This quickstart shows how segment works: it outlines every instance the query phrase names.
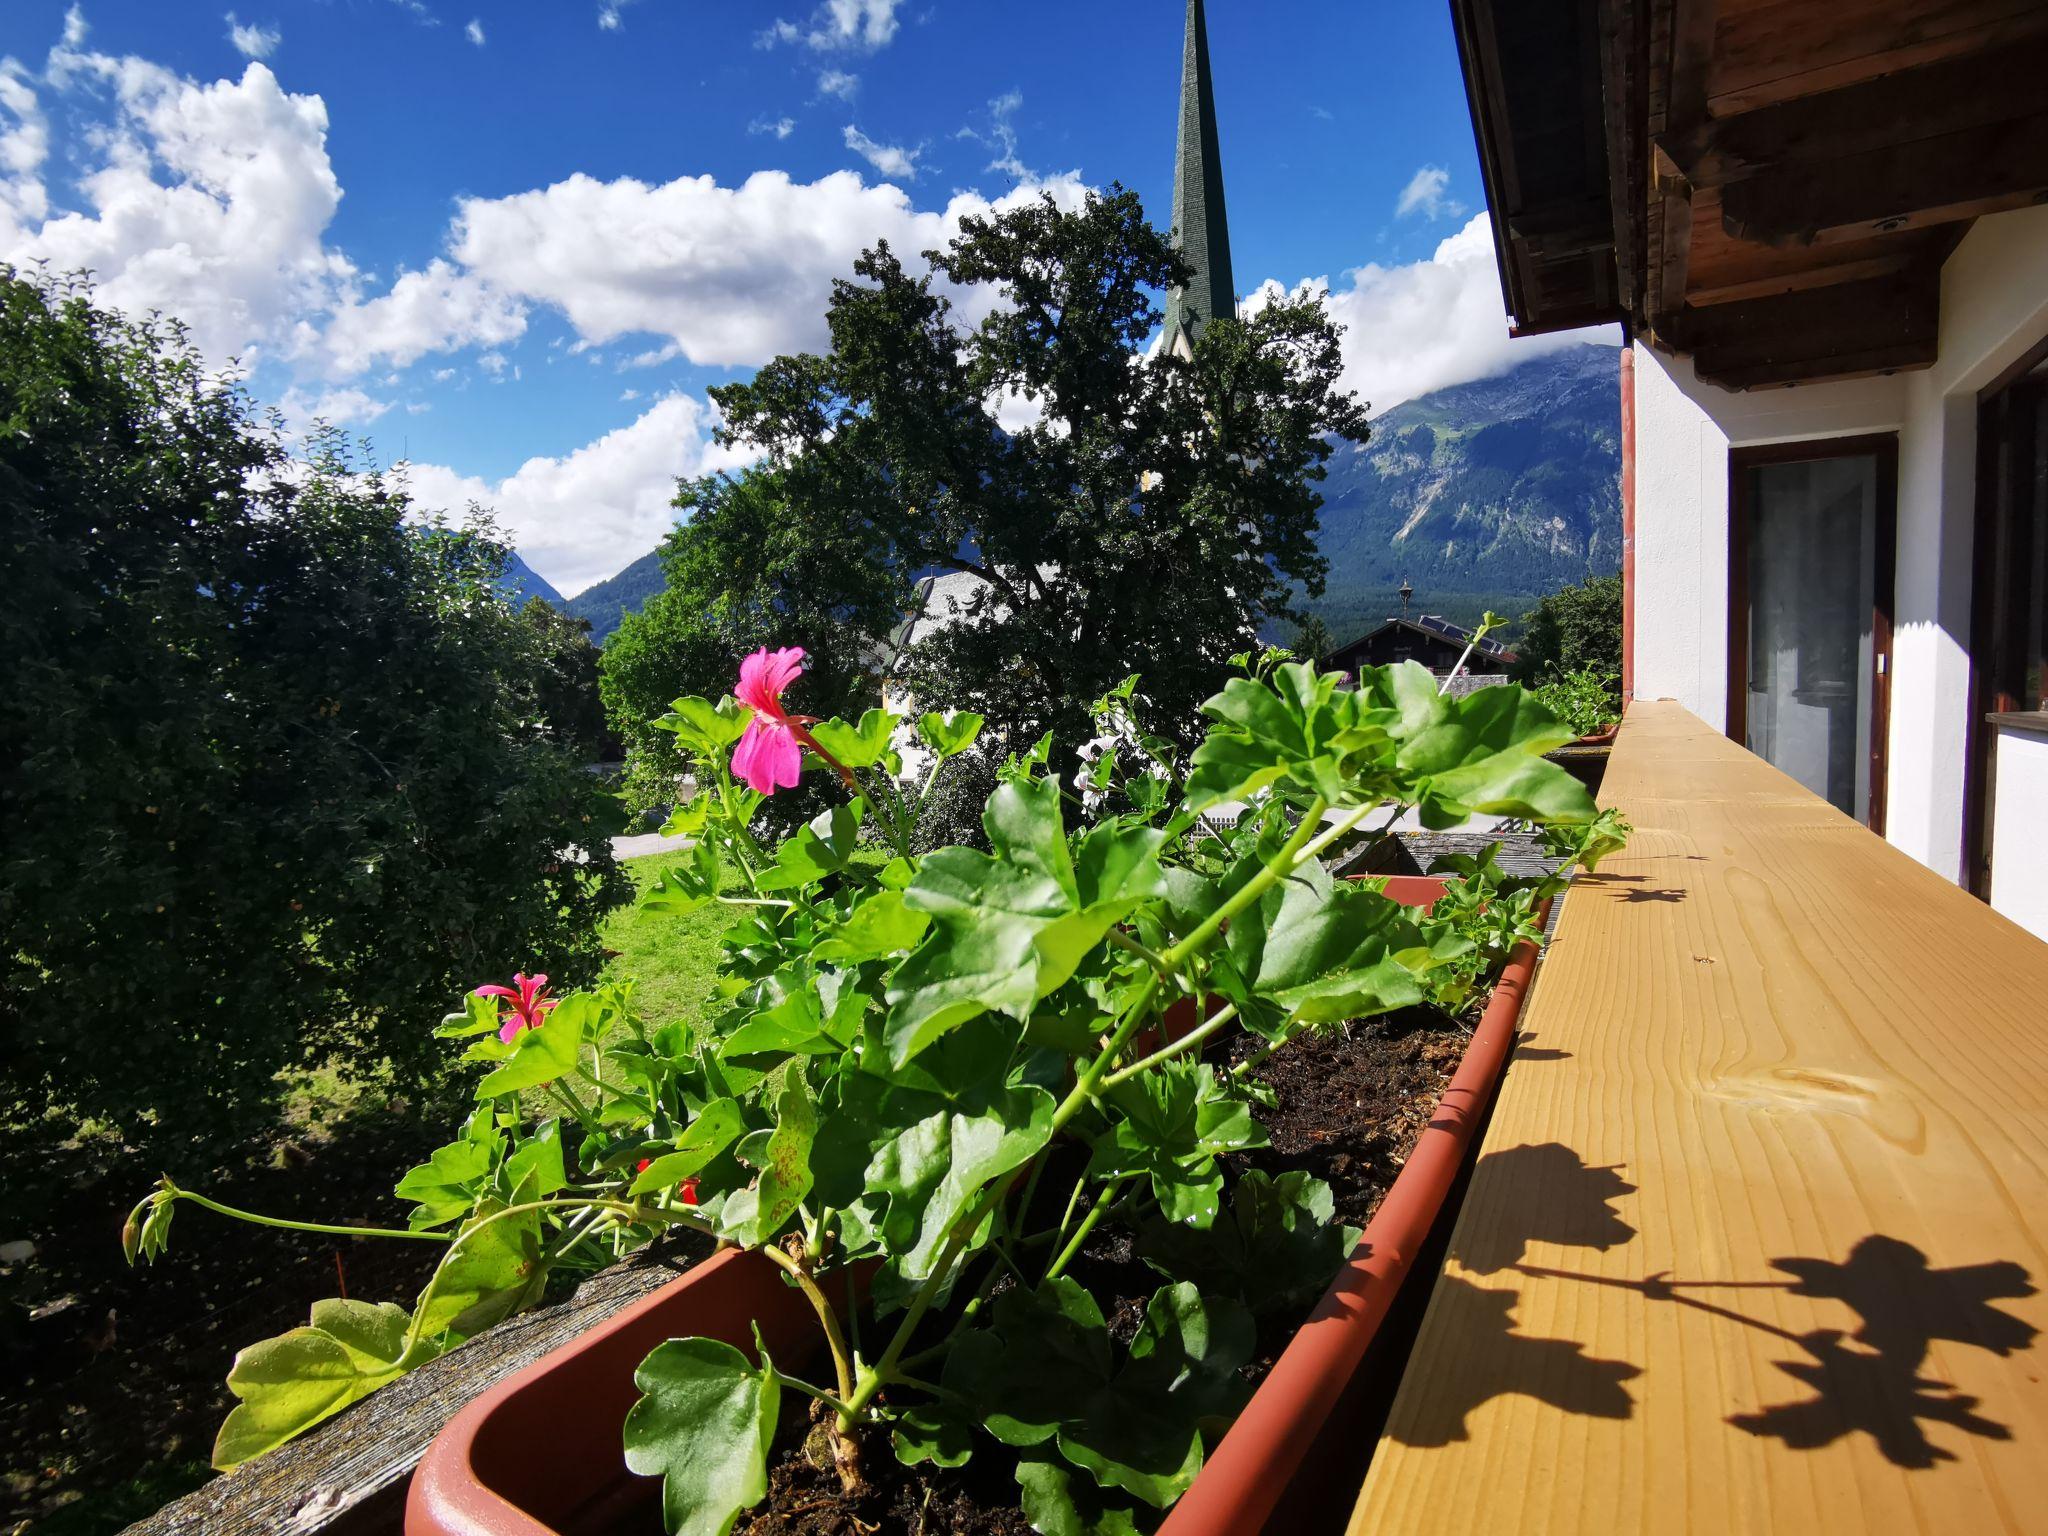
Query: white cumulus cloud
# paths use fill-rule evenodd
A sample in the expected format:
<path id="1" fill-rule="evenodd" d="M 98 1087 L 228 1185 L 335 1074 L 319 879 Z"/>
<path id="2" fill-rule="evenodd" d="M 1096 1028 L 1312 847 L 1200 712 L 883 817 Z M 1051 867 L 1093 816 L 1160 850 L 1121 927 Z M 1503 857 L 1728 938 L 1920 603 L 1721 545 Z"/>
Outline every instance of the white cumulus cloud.
<path id="1" fill-rule="evenodd" d="M 520 302 L 438 257 L 423 270 L 402 273 L 386 292 L 363 303 L 351 296 L 337 307 L 322 333 L 301 333 L 301 353 L 320 357 L 328 372 L 341 376 L 354 375 L 383 360 L 402 367 L 425 355 L 472 345 L 494 347 L 515 341 L 526 329 L 526 310 Z"/>
<path id="2" fill-rule="evenodd" d="M 878 143 L 852 124 L 844 128 L 844 141 L 847 147 L 862 156 L 882 175 L 897 179 L 914 180 L 918 173 L 917 160 L 922 150 Z"/>
<path id="3" fill-rule="evenodd" d="M 1344 329 L 1342 386 L 1359 394 L 1376 414 L 1431 390 L 1495 375 L 1533 356 L 1594 341 L 1619 341 L 1615 327 L 1511 339 L 1496 270 L 1488 218 L 1483 212 L 1438 245 L 1430 259 L 1392 267 L 1370 264 L 1345 272 L 1339 284 L 1320 277 L 1296 286 L 1326 293 L 1331 314 Z M 1288 290 L 1270 279 L 1245 299 L 1240 308 L 1250 313 Z"/>
<path id="4" fill-rule="evenodd" d="M 826 341 L 824 312 L 833 278 L 846 275 L 861 252 L 883 238 L 908 261 L 951 238 L 962 218 L 1048 191 L 1068 206 L 1079 203 L 1085 189 L 1073 173 L 1018 188 L 994 204 L 975 192 L 956 193 L 942 210 L 918 210 L 903 190 L 843 170 L 804 184 L 779 171 L 762 171 L 729 188 L 704 175 L 654 185 L 627 178 L 603 181 L 579 174 L 551 186 L 498 199 L 468 199 L 461 203 L 451 241 L 452 258 L 498 293 L 560 309 L 586 343 L 601 345 L 637 332 L 668 338 L 669 345 L 628 360 L 634 365 L 681 356 L 703 366 L 755 366 L 782 352 L 819 348 Z M 970 321 L 980 300 L 968 294 L 963 302 Z"/>
<path id="5" fill-rule="evenodd" d="M 268 58 L 281 43 L 281 31 L 275 24 L 267 27 L 255 23 L 241 24 L 231 10 L 225 17 L 228 27 L 228 38 L 234 48 L 246 57 L 254 59 Z"/>
<path id="6" fill-rule="evenodd" d="M 510 476 L 495 482 L 429 463 L 411 466 L 412 498 L 421 509 L 460 512 L 473 502 L 493 509 L 501 529 L 526 561 L 569 596 L 620 569 L 655 546 L 677 519 L 672 503 L 677 479 L 739 466 L 746 457 L 712 442 L 713 408 L 691 395 L 676 393 L 657 399 L 638 419 L 562 457 L 532 457 Z"/>
<path id="7" fill-rule="evenodd" d="M 851 101 L 858 89 L 859 79 L 857 75 L 836 69 L 820 70 L 817 79 L 820 95 L 844 101 Z"/>
<path id="8" fill-rule="evenodd" d="M 338 427 L 358 426 L 374 421 L 392 408 L 392 402 L 377 399 L 361 389 L 352 387 L 313 393 L 294 387 L 287 390 L 279 402 L 279 408 L 289 430 L 301 434 L 317 420 Z"/>
<path id="9" fill-rule="evenodd" d="M 328 120 L 321 98 L 286 93 L 266 64 L 251 60 L 240 77 L 202 85 L 146 60 L 84 51 L 85 22 L 75 7 L 40 79 L 50 91 L 104 102 L 105 116 L 82 135 L 76 150 L 78 207 L 59 211 L 37 173 L 48 142 L 36 96 L 21 65 L 0 65 L 0 105 L 13 125 L 0 140 L 0 259 L 21 265 L 44 260 L 55 270 L 92 269 L 101 301 L 134 314 L 158 308 L 187 322 L 199 347 L 217 361 L 234 354 L 249 360 L 304 317 L 328 308 L 355 277 L 353 266 L 322 241 L 341 194 L 324 145 Z"/>
<path id="10" fill-rule="evenodd" d="M 486 45 L 486 33 L 479 18 L 473 18 L 466 25 L 464 31 L 468 41 L 479 48 Z"/>

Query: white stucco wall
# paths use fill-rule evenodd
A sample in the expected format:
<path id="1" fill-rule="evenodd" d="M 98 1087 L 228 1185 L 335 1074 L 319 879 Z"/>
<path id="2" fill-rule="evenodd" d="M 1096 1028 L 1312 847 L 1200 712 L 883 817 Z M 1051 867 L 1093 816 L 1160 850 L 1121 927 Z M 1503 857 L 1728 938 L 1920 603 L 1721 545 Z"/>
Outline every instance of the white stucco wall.
<path id="1" fill-rule="evenodd" d="M 1967 703 L 1971 558 L 1974 530 L 1976 394 L 2048 332 L 2048 205 L 1980 219 L 1944 265 L 1938 363 L 1927 371 L 1738 394 L 1698 381 L 1688 360 L 1667 358 L 1636 343 L 1635 691 L 1640 698 L 1674 697 L 1715 726 L 1726 726 L 1729 448 L 1882 432 L 1900 435 L 1887 837 L 1904 851 L 1952 879 L 1960 877 Z M 2034 834 L 2048 842 L 2048 801 L 2041 801 Z M 2002 820 L 2023 820 L 2016 806 Z"/>
<path id="2" fill-rule="evenodd" d="M 1995 768 L 1998 813 L 1994 818 L 1992 849 L 1992 906 L 2044 940 L 2048 938 L 2048 858 L 2043 849 L 2044 820 L 2048 820 L 2048 736 L 2002 727 L 1997 734 Z"/>

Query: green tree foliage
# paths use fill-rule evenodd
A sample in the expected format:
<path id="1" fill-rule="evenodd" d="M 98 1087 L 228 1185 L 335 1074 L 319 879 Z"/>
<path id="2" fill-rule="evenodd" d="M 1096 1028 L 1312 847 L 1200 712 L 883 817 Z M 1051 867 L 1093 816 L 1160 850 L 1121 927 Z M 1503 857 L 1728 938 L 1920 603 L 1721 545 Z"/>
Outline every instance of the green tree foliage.
<path id="1" fill-rule="evenodd" d="M 762 451 L 793 539 L 868 549 L 904 599 L 916 574 L 961 571 L 983 579 L 987 590 L 899 664 L 914 691 L 987 716 L 994 739 L 1018 748 L 1051 729 L 1068 745 L 1086 738 L 1087 704 L 1132 672 L 1142 672 L 1154 714 L 1179 739 L 1194 739 L 1200 703 L 1266 623 L 1293 620 L 1292 591 L 1320 592 L 1325 568 L 1315 548 L 1319 482 L 1336 438 L 1365 439 L 1365 409 L 1339 388 L 1338 331 L 1315 296 L 1272 300 L 1246 319 L 1218 318 L 1204 326 L 1192 358 L 1140 353 L 1160 319 L 1153 297 L 1186 273 L 1165 235 L 1146 224 L 1136 195 L 1116 188 L 1069 211 L 1045 197 L 996 216 L 967 219 L 947 251 L 926 253 L 936 277 L 993 297 L 994 309 L 970 330 L 931 277 L 912 276 L 885 244 L 867 253 L 833 290 L 829 353 L 777 357 L 748 382 L 712 390 L 725 418 L 721 439 Z M 1028 424 L 1015 421 L 1018 401 L 1036 411 Z"/>
<path id="2" fill-rule="evenodd" d="M 599 686 L 600 652 L 592 640 L 590 621 L 567 614 L 539 596 L 530 598 L 519 614 L 532 629 L 549 669 L 538 678 L 540 713 L 549 737 L 565 749 L 591 761 L 617 758 L 619 747 L 607 727 Z"/>
<path id="3" fill-rule="evenodd" d="M 1619 575 L 1593 577 L 1578 585 L 1568 586 L 1546 596 L 1522 619 L 1523 637 L 1515 644 L 1519 658 L 1518 679 L 1530 685 L 1554 682 L 1571 673 L 1590 667 L 1601 675 L 1619 675 L 1622 665 L 1622 581 Z"/>
<path id="4" fill-rule="evenodd" d="M 239 1126 L 274 1094 L 277 1071 L 342 1049 L 430 1062 L 430 1024 L 449 992 L 523 968 L 587 979 L 600 964 L 594 924 L 625 886 L 602 841 L 578 856 L 600 791 L 556 736 L 575 727 L 550 717 L 561 682 L 552 645 L 492 590 L 507 557 L 486 526 L 421 525 L 396 481 L 358 466 L 334 433 L 317 434 L 294 461 L 239 388 L 211 376 L 174 326 L 120 319 L 94 307 L 84 288 L 0 273 L 0 512 L 12 591 L 0 617 L 10 683 L 0 695 L 0 815 L 0 1096 L 8 1123 L 44 1114 L 102 1117 L 137 1141 L 159 1120 L 186 1134 Z"/>

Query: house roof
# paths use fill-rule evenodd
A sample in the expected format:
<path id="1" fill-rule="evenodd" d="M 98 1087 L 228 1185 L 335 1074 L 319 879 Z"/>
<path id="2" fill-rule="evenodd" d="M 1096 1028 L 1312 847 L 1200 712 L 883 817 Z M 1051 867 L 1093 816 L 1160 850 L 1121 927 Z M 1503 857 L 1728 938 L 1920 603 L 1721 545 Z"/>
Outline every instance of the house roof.
<path id="1" fill-rule="evenodd" d="M 1699 376 L 1735 389 L 1923 367 L 1935 358 L 1942 263 L 1975 217 L 2040 201 L 2048 186 L 2048 10 L 2036 0 L 1773 0 L 1451 0 L 1508 309 L 1519 334 L 1618 320 L 1662 351 L 1693 357 Z"/>
<path id="2" fill-rule="evenodd" d="M 1425 614 L 1415 618 L 1393 617 L 1330 653 L 1333 658 L 1346 654 L 1391 629 L 1406 629 L 1437 641 L 1461 647 L 1474 642 L 1473 631 L 1437 616 Z M 1481 638 L 1474 645 L 1474 656 L 1511 662 L 1517 659 L 1504 643 L 1492 638 Z"/>

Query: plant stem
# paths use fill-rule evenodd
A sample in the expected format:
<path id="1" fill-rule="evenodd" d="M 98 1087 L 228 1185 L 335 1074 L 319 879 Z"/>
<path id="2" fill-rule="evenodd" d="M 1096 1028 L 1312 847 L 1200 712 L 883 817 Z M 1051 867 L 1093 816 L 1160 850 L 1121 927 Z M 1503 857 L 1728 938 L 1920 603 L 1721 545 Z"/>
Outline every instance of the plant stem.
<path id="1" fill-rule="evenodd" d="M 1108 1089 L 1158 1064 L 1200 1044 L 1236 1018 L 1238 1011 L 1236 1005 L 1228 1005 L 1175 1041 L 1137 1062 L 1113 1072 L 1103 1079 L 1101 1087 Z"/>
<path id="2" fill-rule="evenodd" d="M 1230 919 L 1255 904 L 1269 888 L 1295 868 L 1299 857 L 1315 837 L 1320 820 L 1328 808 L 1328 802 L 1319 796 L 1314 799 L 1295 830 L 1274 860 L 1260 869 L 1235 893 L 1206 918 L 1190 933 L 1161 956 L 1162 961 L 1175 970 L 1188 958 L 1202 949 Z"/>
<path id="3" fill-rule="evenodd" d="M 608 1083 L 594 1073 L 579 1066 L 575 1070 L 576 1074 L 603 1092 L 630 1104 L 651 1116 L 654 1111 L 645 1099 L 628 1089 Z"/>
<path id="4" fill-rule="evenodd" d="M 826 1405 L 843 1417 L 850 1411 L 843 1399 L 816 1387 L 798 1378 L 787 1375 L 778 1370 L 774 1373 L 779 1386 L 795 1389 Z"/>
<path id="5" fill-rule="evenodd" d="M 308 1222 L 268 1216 L 227 1205 L 195 1192 L 179 1188 L 172 1198 L 188 1200 L 217 1213 L 257 1225 L 319 1234 L 364 1237 L 385 1237 L 447 1243 L 453 1242 L 454 1234 L 448 1232 L 350 1226 Z"/>
<path id="6" fill-rule="evenodd" d="M 583 1105 L 567 1082 L 557 1079 L 548 1084 L 549 1090 L 558 1094 L 569 1109 L 578 1123 L 587 1129 L 592 1125 L 592 1115 Z"/>
<path id="7" fill-rule="evenodd" d="M 1168 965 L 1164 957 L 1134 937 L 1113 926 L 1108 930 L 1107 937 L 1113 944 L 1142 959 L 1163 975 L 1173 973 L 1173 968 Z"/>
<path id="8" fill-rule="evenodd" d="M 841 1430 L 848 1430 L 864 1405 L 850 1406 L 854 1396 L 854 1382 L 850 1355 L 835 1310 L 803 1266 L 772 1243 L 765 1243 L 759 1251 L 790 1275 L 812 1306 L 825 1333 L 833 1360 L 840 1396 Z"/>
<path id="9" fill-rule="evenodd" d="M 1041 1282 L 1055 1278 L 1062 1272 L 1078 1253 L 1088 1237 L 1110 1209 L 1119 1186 L 1127 1182 L 1131 1175 L 1121 1175 L 1109 1182 L 1062 1250 L 1048 1267 Z"/>

